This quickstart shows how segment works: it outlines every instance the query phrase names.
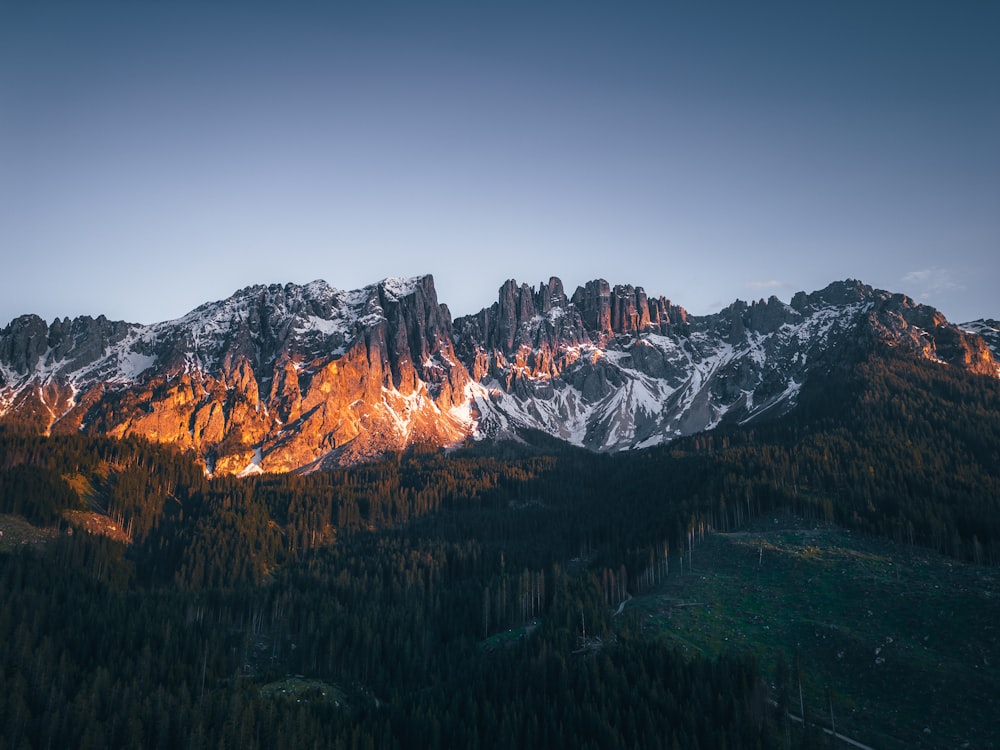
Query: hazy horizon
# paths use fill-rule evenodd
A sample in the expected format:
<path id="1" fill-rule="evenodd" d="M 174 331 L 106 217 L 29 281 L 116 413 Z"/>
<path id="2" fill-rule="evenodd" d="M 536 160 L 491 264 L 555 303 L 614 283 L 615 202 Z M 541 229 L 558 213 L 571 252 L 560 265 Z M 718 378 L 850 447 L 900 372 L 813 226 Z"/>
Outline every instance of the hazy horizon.
<path id="1" fill-rule="evenodd" d="M 936 306 L 953 322 L 1000 316 L 995 293 L 1000 267 L 1000 50 L 995 41 L 1000 9 L 985 3 L 946 6 L 930 2 L 844 3 L 819 8 L 787 3 L 698 5 L 509 4 L 490 8 L 452 3 L 276 6 L 228 2 L 157 5 L 99 2 L 10 5 L 0 9 L 0 236 L 7 282 L 0 303 L 0 326 L 27 312 L 51 319 L 84 314 L 147 323 L 172 319 L 248 285 L 323 280 L 348 290 L 391 276 L 434 275 L 439 297 L 457 317 L 490 304 L 508 277 L 533 286 L 555 274 L 571 289 L 593 278 L 642 286 L 700 315 L 715 312 L 735 300 L 790 296 L 850 277 Z"/>

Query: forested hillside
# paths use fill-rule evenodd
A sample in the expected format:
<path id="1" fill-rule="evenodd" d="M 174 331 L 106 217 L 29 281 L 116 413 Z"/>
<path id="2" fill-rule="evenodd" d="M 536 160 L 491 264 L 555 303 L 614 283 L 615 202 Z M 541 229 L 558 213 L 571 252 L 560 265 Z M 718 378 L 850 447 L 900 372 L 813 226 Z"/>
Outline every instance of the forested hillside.
<path id="1" fill-rule="evenodd" d="M 1000 562 L 1000 392 L 996 381 L 881 351 L 857 365 L 832 370 L 803 389 L 798 408 L 782 419 L 693 436 L 665 448 L 598 456 L 533 434 L 520 443 L 477 445 L 449 454 L 415 449 L 374 464 L 311 474 L 208 479 L 188 455 L 141 441 L 0 432 L 0 513 L 54 529 L 43 544 L 19 544 L 0 536 L 0 747 L 302 747 L 765 747 L 818 742 L 810 731 L 788 736 L 769 701 L 771 676 L 740 651 L 714 660 L 670 650 L 618 607 L 627 597 L 656 587 L 689 562 L 704 534 L 738 527 L 777 508 L 988 566 Z M 82 519 L 97 516 L 113 526 L 116 536 L 91 535 Z"/>

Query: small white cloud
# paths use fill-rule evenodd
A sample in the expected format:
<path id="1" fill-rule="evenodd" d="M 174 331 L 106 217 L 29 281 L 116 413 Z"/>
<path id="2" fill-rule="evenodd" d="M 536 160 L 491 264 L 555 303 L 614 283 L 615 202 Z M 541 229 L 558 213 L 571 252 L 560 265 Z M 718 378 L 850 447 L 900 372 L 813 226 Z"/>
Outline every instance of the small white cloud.
<path id="1" fill-rule="evenodd" d="M 900 281 L 904 284 L 911 284 L 917 288 L 913 295 L 918 299 L 923 300 L 932 300 L 943 294 L 963 290 L 963 285 L 956 281 L 952 272 L 948 269 L 937 267 L 911 271 L 905 274 Z"/>
<path id="2" fill-rule="evenodd" d="M 932 277 L 934 273 L 934 269 L 923 269 L 909 272 L 902 277 L 902 281 L 905 283 L 921 283 Z"/>

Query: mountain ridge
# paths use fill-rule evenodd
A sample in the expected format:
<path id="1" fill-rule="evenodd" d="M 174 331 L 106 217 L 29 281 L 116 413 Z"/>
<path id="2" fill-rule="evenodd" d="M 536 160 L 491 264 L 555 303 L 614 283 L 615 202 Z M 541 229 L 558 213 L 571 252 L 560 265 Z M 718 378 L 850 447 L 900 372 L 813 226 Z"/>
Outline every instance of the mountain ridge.
<path id="1" fill-rule="evenodd" d="M 642 287 L 596 279 L 567 294 L 557 276 L 533 288 L 510 279 L 499 288 L 497 301 L 477 313 L 452 320 L 448 307 L 438 301 L 432 275 L 386 279 L 357 290 L 341 291 L 324 282 L 247 286 L 222 301 L 208 302 L 175 320 L 143 325 L 86 317 L 55 319 L 50 326 L 35 315 L 19 316 L 0 332 L 0 420 L 35 431 L 141 436 L 195 451 L 212 473 L 306 470 L 366 460 L 419 443 L 445 447 L 470 439 L 496 439 L 530 428 L 595 451 L 618 451 L 655 445 L 723 424 L 745 422 L 793 408 L 799 388 L 816 368 L 830 368 L 879 340 L 919 358 L 998 378 L 996 321 L 952 325 L 935 309 L 853 280 L 835 282 L 816 292 L 798 292 L 787 304 L 774 297 L 749 303 L 738 300 L 713 315 L 694 316 L 665 297 L 648 295 Z"/>

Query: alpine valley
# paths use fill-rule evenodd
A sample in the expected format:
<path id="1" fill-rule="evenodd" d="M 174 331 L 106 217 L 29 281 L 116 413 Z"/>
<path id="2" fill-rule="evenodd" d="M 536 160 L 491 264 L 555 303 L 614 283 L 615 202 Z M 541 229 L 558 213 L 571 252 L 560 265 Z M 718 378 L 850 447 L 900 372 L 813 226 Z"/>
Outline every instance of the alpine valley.
<path id="1" fill-rule="evenodd" d="M 592 451 L 613 452 L 667 443 L 679 437 L 784 414 L 795 406 L 800 389 L 812 376 L 857 362 L 879 344 L 949 368 L 997 378 L 997 322 L 982 320 L 955 327 L 935 309 L 849 279 L 810 294 L 799 292 L 787 305 L 774 297 L 747 304 L 739 300 L 713 316 L 695 317 L 663 297 L 649 296 L 642 287 L 593 280 L 568 295 L 558 277 L 533 288 L 510 279 L 500 287 L 497 301 L 476 314 L 452 320 L 447 306 L 439 303 L 431 275 L 407 279 L 387 279 L 359 290 L 340 291 L 323 282 L 247 287 L 224 301 L 207 303 L 176 320 L 144 326 L 85 316 L 46 323 L 32 314 L 16 318 L 0 334 L 0 420 L 43 434 L 135 436 L 193 451 L 210 474 L 303 471 L 367 461 L 416 445 L 452 448 L 469 440 L 499 440 L 535 431 Z"/>
<path id="2" fill-rule="evenodd" d="M 935 309 L 849 279 L 782 301 L 738 302 L 703 318 L 639 287 L 591 281 L 569 294 L 555 277 L 535 288 L 508 280 L 488 308 L 454 321 L 426 275 L 340 292 L 323 282 L 251 287 L 171 321 L 146 326 L 85 317 L 52 321 L 22 315 L 0 332 L 0 748 L 106 748 L 583 749 L 1000 748 L 1000 324 L 990 319 L 953 326 Z"/>

